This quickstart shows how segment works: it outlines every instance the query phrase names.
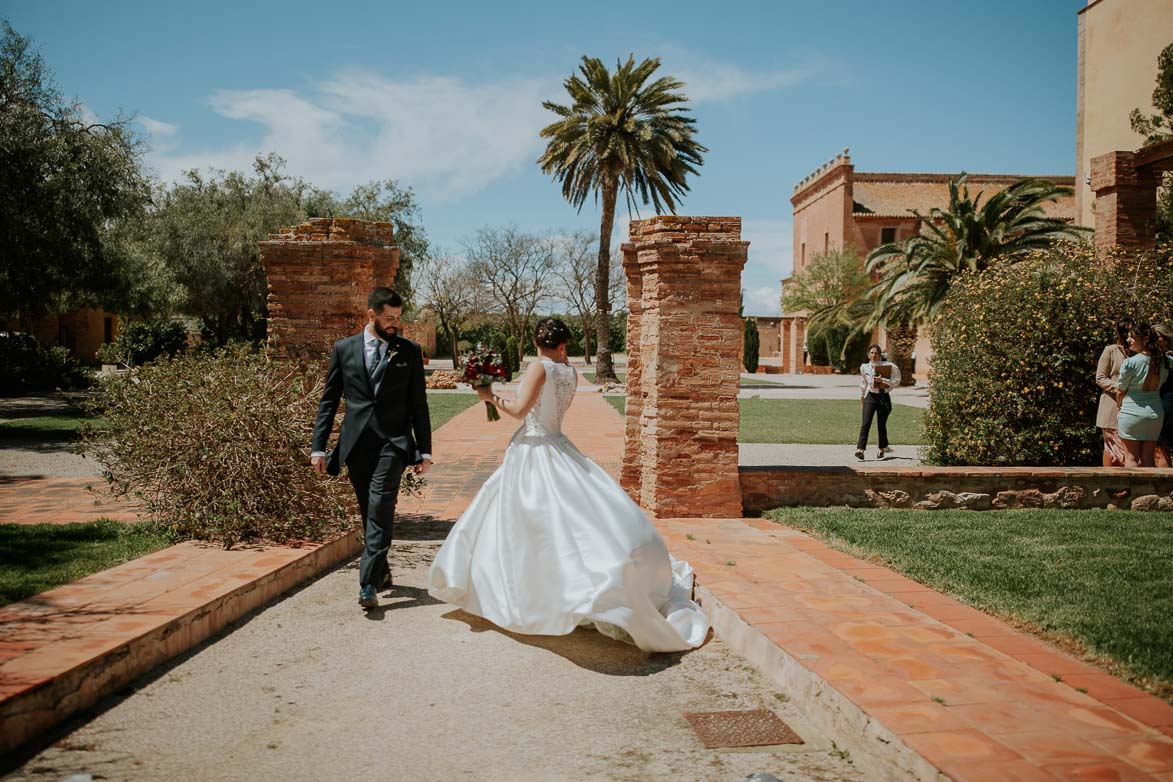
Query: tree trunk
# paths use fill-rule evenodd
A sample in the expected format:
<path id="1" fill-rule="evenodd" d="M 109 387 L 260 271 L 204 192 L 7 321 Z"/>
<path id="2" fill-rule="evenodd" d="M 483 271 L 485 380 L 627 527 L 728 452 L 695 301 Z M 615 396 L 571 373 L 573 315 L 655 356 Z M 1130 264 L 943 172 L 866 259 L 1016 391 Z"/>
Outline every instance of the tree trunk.
<path id="1" fill-rule="evenodd" d="M 458 369 L 459 363 L 458 336 L 455 329 L 446 322 L 443 325 L 445 331 L 448 336 L 450 345 L 450 351 L 454 370 Z"/>
<path id="2" fill-rule="evenodd" d="M 595 375 L 597 382 L 618 381 L 613 367 L 611 351 L 610 316 L 611 308 L 609 284 L 610 278 L 610 250 L 618 188 L 618 178 L 610 174 L 604 182 L 603 193 L 603 207 L 595 285 L 596 289 L 596 334 L 597 356 Z"/>
<path id="3" fill-rule="evenodd" d="M 592 351 L 591 348 L 591 336 L 589 328 L 589 313 L 582 313 L 581 318 L 583 334 L 584 362 L 587 366 L 591 364 Z"/>
<path id="4" fill-rule="evenodd" d="M 901 385 L 914 385 L 914 380 L 911 354 L 915 347 L 917 336 L 917 329 L 916 325 L 891 323 L 886 325 L 887 337 L 888 359 L 899 367 L 901 374 Z"/>

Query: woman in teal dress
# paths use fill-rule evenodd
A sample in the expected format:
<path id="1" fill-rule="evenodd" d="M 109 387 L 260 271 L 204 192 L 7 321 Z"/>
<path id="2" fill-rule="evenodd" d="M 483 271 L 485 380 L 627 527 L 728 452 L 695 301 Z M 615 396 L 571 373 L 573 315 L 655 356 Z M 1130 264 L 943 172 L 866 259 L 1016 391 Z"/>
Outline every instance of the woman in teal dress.
<path id="1" fill-rule="evenodd" d="M 1117 383 L 1117 393 L 1120 404 L 1118 432 L 1126 451 L 1125 467 L 1154 467 L 1154 447 L 1160 435 L 1164 419 L 1164 411 L 1160 396 L 1160 386 L 1168 376 L 1169 369 L 1162 353 L 1157 349 L 1157 336 L 1148 323 L 1142 321 L 1135 324 L 1129 334 L 1129 346 L 1133 353 L 1122 365 Z"/>

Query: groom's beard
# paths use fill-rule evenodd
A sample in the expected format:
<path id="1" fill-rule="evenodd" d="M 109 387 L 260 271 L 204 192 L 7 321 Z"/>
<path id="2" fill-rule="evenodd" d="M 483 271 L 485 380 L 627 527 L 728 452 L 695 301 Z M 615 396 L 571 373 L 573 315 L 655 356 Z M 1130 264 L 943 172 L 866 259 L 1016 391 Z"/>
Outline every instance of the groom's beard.
<path id="1" fill-rule="evenodd" d="M 385 341 L 390 342 L 397 333 L 397 329 L 393 327 L 390 331 L 384 329 L 376 322 L 371 324 L 375 332 L 379 337 Z"/>

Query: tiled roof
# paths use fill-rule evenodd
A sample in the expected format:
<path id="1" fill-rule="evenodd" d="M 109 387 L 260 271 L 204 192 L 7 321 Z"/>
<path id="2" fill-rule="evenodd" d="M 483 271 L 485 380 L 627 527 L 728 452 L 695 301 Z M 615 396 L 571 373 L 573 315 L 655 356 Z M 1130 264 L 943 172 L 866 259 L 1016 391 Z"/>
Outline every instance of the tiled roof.
<path id="1" fill-rule="evenodd" d="M 909 217 L 909 209 L 915 209 L 926 215 L 932 207 L 946 208 L 949 201 L 948 179 L 959 176 L 942 174 L 910 174 L 854 173 L 854 199 L 853 212 L 856 217 Z M 979 191 L 984 193 L 983 200 L 1023 177 L 1022 175 L 969 175 L 967 182 L 970 194 L 975 198 Z M 1069 219 L 1074 218 L 1074 196 L 1066 196 L 1043 206 L 1048 216 Z M 1073 186 L 1073 176 L 1048 176 L 1043 177 L 1060 185 Z"/>

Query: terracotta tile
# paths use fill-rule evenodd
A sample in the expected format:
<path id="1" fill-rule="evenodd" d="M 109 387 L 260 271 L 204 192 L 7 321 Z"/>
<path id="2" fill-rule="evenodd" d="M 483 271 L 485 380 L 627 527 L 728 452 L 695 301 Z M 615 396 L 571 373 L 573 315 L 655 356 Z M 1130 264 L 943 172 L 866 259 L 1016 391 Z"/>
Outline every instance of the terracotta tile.
<path id="1" fill-rule="evenodd" d="M 997 737 L 998 741 L 1009 747 L 1026 758 L 1044 767 L 1061 764 L 1082 765 L 1092 765 L 1115 762 L 1114 756 L 1084 737 L 1062 732 L 1062 726 L 1052 726 L 1048 729 L 1036 732 L 1010 733 L 1000 733 Z"/>
<path id="2" fill-rule="evenodd" d="M 1093 763 L 1062 763 L 1044 766 L 1045 770 L 1052 774 L 1059 779 L 1075 782 L 1150 782 L 1154 777 L 1120 761 L 1105 761 Z"/>
<path id="3" fill-rule="evenodd" d="M 1029 654 L 1016 653 L 1012 655 L 1018 660 L 1049 675 L 1058 675 L 1065 679 L 1070 675 L 1092 675 L 1098 673 L 1098 669 L 1065 654 L 1055 651 L 1051 651 L 1043 654 Z"/>
<path id="4" fill-rule="evenodd" d="M 1138 698 L 1104 699 L 1105 704 L 1116 710 L 1145 724 L 1156 727 L 1168 727 L 1173 726 L 1173 706 L 1159 699 L 1149 695 L 1145 695 Z"/>
<path id="5" fill-rule="evenodd" d="M 969 677 L 952 677 L 947 679 L 909 680 L 909 685 L 919 690 L 928 696 L 940 698 L 950 706 L 965 704 L 1002 702 L 1006 697 L 1006 693 L 988 679 Z"/>
<path id="6" fill-rule="evenodd" d="M 1011 633 L 1007 634 L 993 635 L 982 638 L 982 642 L 994 649 L 1019 658 L 1025 655 L 1048 655 L 1053 654 L 1052 650 L 1041 641 L 1019 633 Z"/>
<path id="7" fill-rule="evenodd" d="M 924 732 L 935 732 L 967 729 L 969 725 L 960 719 L 948 708 L 926 699 L 919 702 L 882 706 L 876 706 L 869 710 L 869 715 L 890 730 L 900 735 Z"/>
<path id="8" fill-rule="evenodd" d="M 1094 743 L 1142 770 L 1153 773 L 1162 772 L 1173 772 L 1173 741 L 1164 736 L 1149 736 L 1147 737 L 1131 737 L 1111 739 L 1095 739 Z"/>
<path id="9" fill-rule="evenodd" d="M 1026 760 L 1000 761 L 971 763 L 950 769 L 950 776 L 956 782 L 1054 782 L 1060 778 Z"/>
<path id="10" fill-rule="evenodd" d="M 1022 760 L 1021 756 L 1001 743 L 977 731 L 962 729 L 963 730 L 917 733 L 904 736 L 906 743 L 948 775 L 952 769 L 962 769 L 975 763 Z"/>

